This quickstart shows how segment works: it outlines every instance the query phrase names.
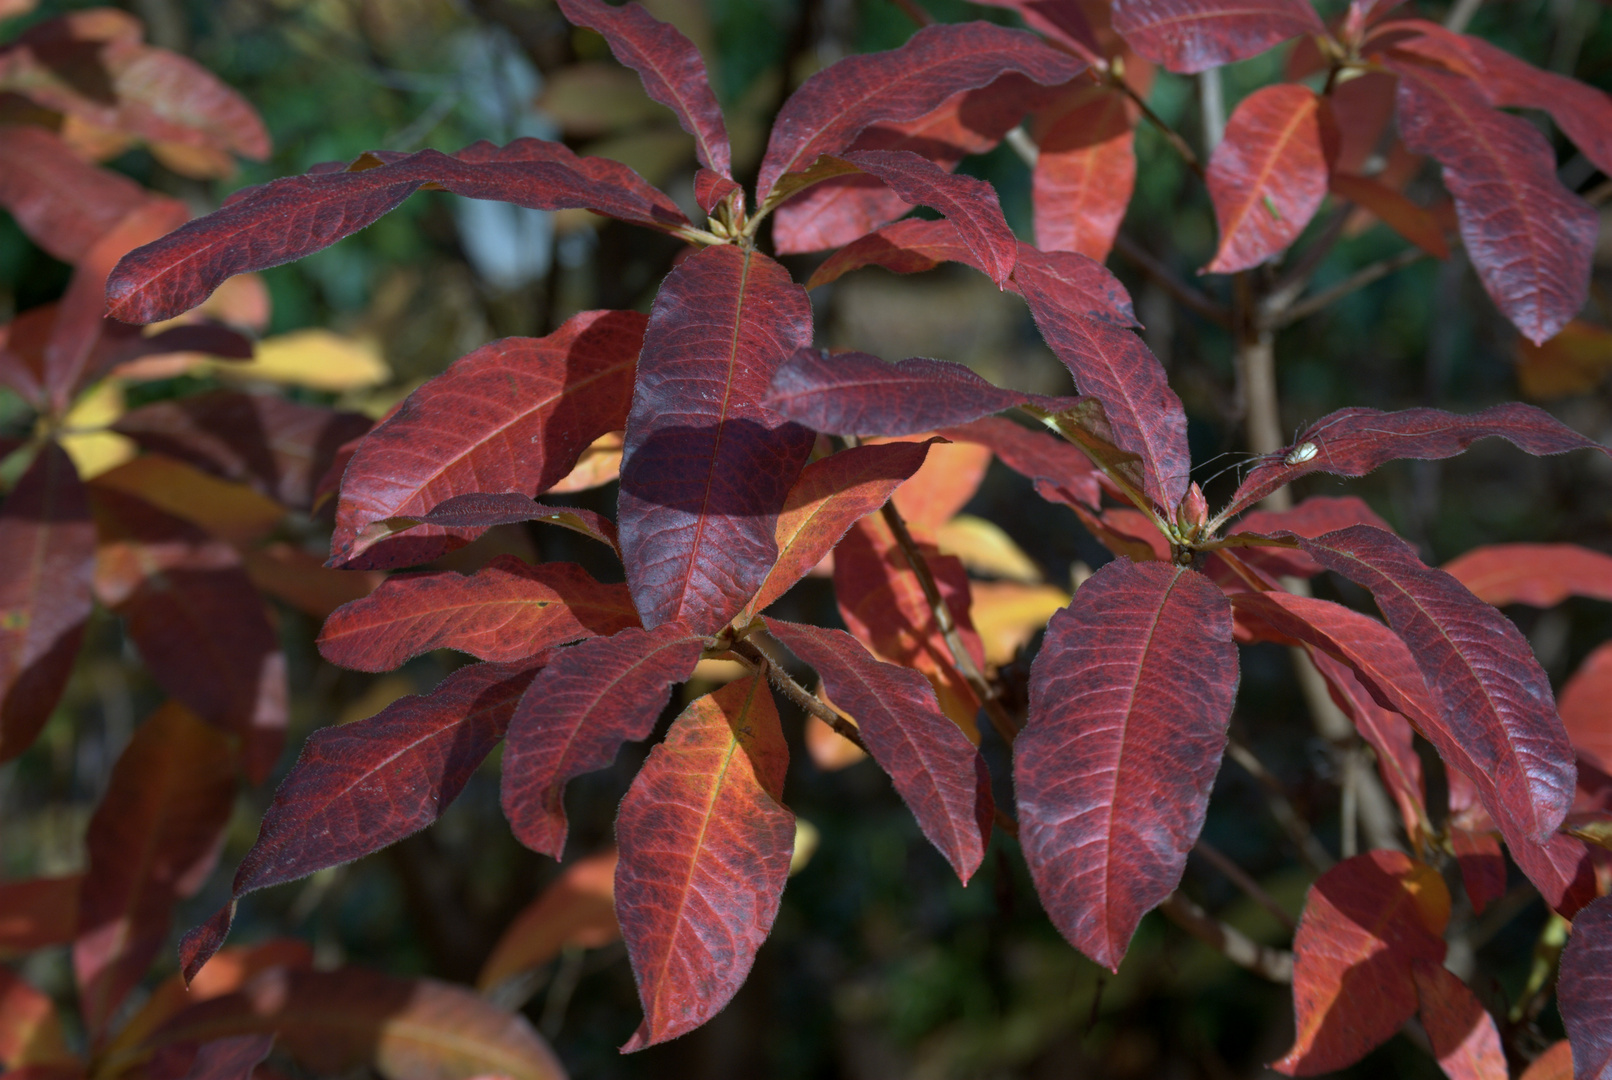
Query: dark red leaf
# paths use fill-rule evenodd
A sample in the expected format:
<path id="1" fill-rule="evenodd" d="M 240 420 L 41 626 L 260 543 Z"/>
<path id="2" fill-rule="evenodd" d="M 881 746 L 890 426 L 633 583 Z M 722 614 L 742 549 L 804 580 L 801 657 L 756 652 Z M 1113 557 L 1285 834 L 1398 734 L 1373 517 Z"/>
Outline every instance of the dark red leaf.
<path id="1" fill-rule="evenodd" d="M 0 125 L 0 206 L 8 210 L 24 233 L 48 253 L 64 262 L 75 263 L 87 253 L 92 244 L 148 198 L 141 186 L 120 174 L 85 163 L 55 133 L 38 126 Z"/>
<path id="2" fill-rule="evenodd" d="M 1573 920 L 1573 931 L 1561 956 L 1557 991 L 1558 1003 L 1572 1051 L 1574 1077 L 1600 1080 L 1612 1074 L 1612 898 L 1603 897 L 1584 908 Z"/>
<path id="3" fill-rule="evenodd" d="M 1039 895 L 1055 926 L 1077 948 L 1098 963 L 1116 971 L 1141 917 L 1175 890 L 1205 818 L 1210 790 L 1217 773 L 1239 676 L 1229 604 L 1219 590 L 1195 571 L 1163 563 L 1134 564 L 1122 559 L 1106 565 L 1080 586 L 1071 605 L 1053 617 L 1031 671 L 1029 719 L 1014 745 L 1014 774 L 1021 844 Z"/>
<path id="4" fill-rule="evenodd" d="M 849 435 L 904 436 L 964 423 L 1028 402 L 1053 413 L 1073 406 L 1073 399 L 1054 399 L 995 387 L 962 364 L 916 357 L 892 364 L 864 353 L 801 349 L 775 373 L 765 405 L 791 419 L 826 434 Z"/>
<path id="5" fill-rule="evenodd" d="M 1294 996 L 1297 1032 L 1294 1047 L 1271 1067 L 1287 1075 L 1313 1075 L 1346 1067 L 1389 1038 L 1416 1011 L 1418 999 L 1413 970 L 1416 960 L 1442 964 L 1446 949 L 1442 936 L 1450 914 L 1450 897 L 1438 873 L 1399 852 L 1377 850 L 1345 860 L 1322 875 L 1312 886 L 1294 942 Z"/>
<path id="6" fill-rule="evenodd" d="M 1489 811 L 1508 833 L 1538 843 L 1546 843 L 1568 810 L 1574 787 L 1573 756 L 1545 675 L 1517 628 L 1492 607 L 1477 599 L 1449 574 L 1424 566 L 1408 544 L 1389 533 L 1367 525 L 1355 525 L 1312 539 L 1300 539 L 1301 546 L 1322 565 L 1370 590 L 1389 623 L 1410 648 L 1448 733 L 1424 731 L 1450 763 L 1461 762 L 1444 743 L 1456 741 L 1470 763 L 1464 770 L 1473 781 L 1493 780 L 1494 801 L 1485 800 Z"/>
<path id="7" fill-rule="evenodd" d="M 709 170 L 731 177 L 730 149 L 722 113 L 710 85 L 705 64 L 691 41 L 673 26 L 658 21 L 636 2 L 614 7 L 595 0 L 558 0 L 561 11 L 571 23 L 592 29 L 603 35 L 615 58 L 638 73 L 649 96 L 672 110 L 682 128 L 694 137 L 699 160 Z"/>
<path id="8" fill-rule="evenodd" d="M 1286 511 L 1256 510 L 1242 516 L 1228 532 L 1233 533 L 1271 534 L 1285 531 L 1304 536 L 1316 536 L 1353 524 L 1367 524 L 1392 532 L 1391 527 L 1362 500 L 1354 496 L 1331 497 L 1314 495 Z M 1301 550 L 1253 547 L 1239 550 L 1237 556 L 1274 577 L 1288 575 L 1309 578 L 1320 572 L 1322 567 Z"/>
<path id="9" fill-rule="evenodd" d="M 491 493 L 471 492 L 449 498 L 418 519 L 424 524 L 445 529 L 481 528 L 529 521 L 553 524 L 601 542 L 619 554 L 617 531 L 614 522 L 600 514 L 580 507 L 544 505 L 523 494 L 515 492 Z"/>
<path id="10" fill-rule="evenodd" d="M 250 1080 L 257 1065 L 261 1064 L 273 1049 L 275 1039 L 272 1033 L 231 1036 L 206 1042 L 194 1047 L 166 1047 L 155 1056 L 152 1064 L 154 1073 L 161 1077 L 165 1060 L 190 1059 L 189 1067 L 182 1073 L 176 1071 L 170 1074 L 188 1080 Z M 167 1055 L 170 1050 L 180 1050 L 171 1058 Z"/>
<path id="11" fill-rule="evenodd" d="M 370 154 L 360 164 L 380 163 L 357 171 L 328 171 L 276 180 L 240 195 L 221 209 L 124 258 L 107 283 L 108 314 L 125 322 L 146 323 L 175 316 L 197 305 L 230 275 L 276 266 L 306 256 L 364 228 L 428 184 L 463 196 L 509 202 L 534 209 L 582 208 L 667 232 L 687 224 L 673 202 L 624 165 L 604 158 L 579 158 L 562 145 L 523 137 L 501 148 L 481 141 L 451 156 L 432 149 L 408 155 Z"/>
<path id="12" fill-rule="evenodd" d="M 1411 201 L 1397 191 L 1376 179 L 1334 171 L 1329 180 L 1329 190 L 1338 197 L 1352 202 L 1373 214 L 1389 227 L 1436 258 L 1448 259 L 1449 251 L 1442 226 L 1433 212 Z"/>
<path id="13" fill-rule="evenodd" d="M 946 262 L 960 262 L 974 266 L 974 253 L 961 239 L 954 224 L 948 220 L 911 219 L 894 223 L 860 238 L 833 254 L 814 271 L 807 284 L 808 289 L 833 282 L 852 270 L 872 265 L 902 274 L 923 272 Z"/>
<path id="14" fill-rule="evenodd" d="M 563 854 L 567 828 L 563 799 L 565 785 L 573 777 L 608 766 L 623 743 L 647 738 L 670 696 L 672 685 L 689 677 L 703 650 L 705 638 L 674 622 L 648 630 L 628 629 L 608 638 L 595 638 L 559 652 L 525 692 L 511 720 L 503 759 L 502 804 L 518 839 L 529 848 L 557 859 Z"/>
<path id="15" fill-rule="evenodd" d="M 1444 183 L 1454 198 L 1462 241 L 1485 288 L 1505 316 L 1536 345 L 1555 335 L 1581 308 L 1587 295 L 1589 272 L 1598 228 L 1594 209 L 1562 186 L 1556 176 L 1554 154 L 1544 136 L 1526 120 L 1491 109 L 1480 88 L 1466 78 L 1415 63 L 1395 60 L 1391 65 L 1400 76 L 1397 124 L 1409 150 L 1435 158 L 1443 167 Z"/>
<path id="16" fill-rule="evenodd" d="M 33 879 L 0 884 L 0 957 L 8 958 L 28 953 L 40 948 L 68 943 L 72 940 L 77 928 L 77 908 L 83 874 Z"/>
<path id="17" fill-rule="evenodd" d="M 437 571 L 389 577 L 376 591 L 337 610 L 326 622 L 318 641 L 321 654 L 332 663 L 357 670 L 377 672 L 395 669 L 411 658 L 438 648 L 451 648 L 492 662 L 513 662 L 542 654 L 553 647 L 586 637 L 607 636 L 638 623 L 626 586 L 600 583 L 579 566 L 569 563 L 528 564 L 514 555 L 502 554 L 469 576 L 452 571 Z"/>
<path id="18" fill-rule="evenodd" d="M 1418 959 L 1411 967 L 1420 1005 L 1420 1017 L 1441 1068 L 1450 1080 L 1508 1080 L 1509 1074 L 1498 1030 L 1493 1019 L 1463 982 L 1439 963 Z"/>
<path id="19" fill-rule="evenodd" d="M 11 760 L 32 744 L 59 700 L 80 645 L 93 602 L 95 530 L 86 493 L 67 454 L 55 442 L 47 442 L 0 507 L 0 565 L 8 568 L 0 578 L 0 761 Z"/>
<path id="20" fill-rule="evenodd" d="M 1587 656 L 1564 687 L 1559 702 L 1560 714 L 1575 749 L 1593 765 L 1604 773 L 1612 774 L 1612 641 L 1600 645 Z"/>
<path id="21" fill-rule="evenodd" d="M 841 153 L 866 128 L 879 121 L 897 123 L 922 118 L 958 92 L 988 85 L 1012 71 L 1043 85 L 1061 84 L 1077 76 L 1087 65 L 1046 45 L 1030 34 L 976 22 L 925 27 L 896 51 L 847 57 L 812 76 L 786 101 L 774 123 L 758 181 L 758 190 L 765 198 L 784 174 L 805 169 L 821 155 Z"/>
<path id="22" fill-rule="evenodd" d="M 825 457 L 806 466 L 788 496 L 776 524 L 778 556 L 768 575 L 737 621 L 741 626 L 784 594 L 828 554 L 856 521 L 882 506 L 901 483 L 915 474 L 923 463 L 931 443 L 895 442 L 854 447 Z"/>
<path id="23" fill-rule="evenodd" d="M 1133 107 L 1123 94 L 1106 86 L 1091 89 L 1078 103 L 1037 130 L 1039 152 L 1031 175 L 1036 243 L 1042 250 L 1074 250 L 1099 262 L 1106 258 L 1130 201 L 1136 174 Z"/>
<path id="24" fill-rule="evenodd" d="M 1215 211 L 1220 237 L 1219 247 L 1206 272 L 1231 273 L 1259 265 L 1285 249 L 1298 237 L 1320 206 L 1328 190 L 1328 154 L 1326 144 L 1331 121 L 1321 98 L 1303 84 L 1283 83 L 1259 89 L 1238 104 L 1207 166 L 1207 183 Z"/>
<path id="25" fill-rule="evenodd" d="M 1414 841 L 1430 832 L 1420 760 L 1414 749 L 1412 728 L 1404 717 L 1378 703 L 1347 664 L 1318 649 L 1311 648 L 1311 659 L 1327 682 L 1334 701 L 1350 720 L 1373 751 L 1384 785 L 1394 798 L 1407 834 Z M 1409 667 L 1410 660 L 1407 654 L 1402 660 Z"/>
<path id="26" fill-rule="evenodd" d="M 1578 837 L 1559 833 L 1552 835 L 1543 845 L 1521 838 L 1506 837 L 1507 847 L 1513 860 L 1552 909 L 1565 918 L 1570 918 L 1598 895 L 1596 867 L 1586 843 Z"/>
<path id="27" fill-rule="evenodd" d="M 1129 322 L 1130 300 L 1116 279 L 1092 260 L 1073 252 L 1040 253 L 1024 247 L 1014 274 L 1044 339 L 1070 371 L 1081 394 L 1100 402 L 1116 446 L 1140 459 L 1145 494 L 1171 513 L 1190 483 L 1190 453 L 1187 445 L 1185 414 L 1179 398 L 1170 387 L 1162 365 L 1115 315 Z"/>
<path id="28" fill-rule="evenodd" d="M 1001 287 L 1012 273 L 1019 244 L 1004 218 L 993 187 L 986 182 L 964 175 L 950 173 L 924 158 L 906 150 L 862 150 L 842 154 L 843 159 L 884 182 L 905 201 L 939 210 L 955 225 L 960 240 L 975 256 L 974 263 Z"/>
<path id="29" fill-rule="evenodd" d="M 1089 56 L 1102 54 L 1090 21 L 1077 0 L 972 0 L 982 5 L 1017 10 L 1031 28 L 1071 48 L 1079 55 Z"/>
<path id="30" fill-rule="evenodd" d="M 941 712 L 931 686 L 918 672 L 877 661 L 856 639 L 840 631 L 768 619 L 767 626 L 796 656 L 815 668 L 833 702 L 854 718 L 873 758 L 888 775 L 925 833 L 965 884 L 980 865 L 995 813 L 984 759 L 957 726 Z"/>
<path id="31" fill-rule="evenodd" d="M 1572 595 L 1612 601 L 1612 556 L 1572 544 L 1495 544 L 1474 549 L 1447 563 L 1443 568 L 1481 599 L 1500 608 L 1517 602 L 1543 608 L 1556 606 Z"/>
<path id="32" fill-rule="evenodd" d="M 672 724 L 663 742 L 654 748 L 621 804 L 616 824 L 619 852 L 615 888 L 617 911 L 644 1010 L 644 1021 L 623 1049 L 625 1053 L 672 1039 L 706 1022 L 726 1005 L 743 983 L 777 913 L 788 874 L 795 837 L 794 817 L 780 802 L 789 756 L 767 679 L 758 675 L 739 680 L 693 702 Z"/>
<path id="33" fill-rule="evenodd" d="M 742 188 L 730 178 L 707 169 L 703 168 L 696 173 L 695 186 L 696 201 L 707 214 L 712 214 L 723 201 L 736 193 L 738 208 L 742 209 L 744 204 L 744 193 Z"/>
<path id="34" fill-rule="evenodd" d="M 1311 425 L 1281 456 L 1272 455 L 1256 465 L 1239 487 L 1221 518 L 1233 515 L 1300 476 L 1316 471 L 1354 477 L 1363 476 L 1391 460 L 1408 459 L 1436 460 L 1460 454 L 1481 437 L 1500 437 L 1532 455 L 1550 455 L 1583 448 L 1599 450 L 1612 458 L 1611 450 L 1571 430 L 1543 410 L 1519 403 L 1505 403 L 1465 416 L 1424 407 L 1387 413 L 1365 407 L 1342 408 Z"/>
<path id="35" fill-rule="evenodd" d="M 632 593 L 646 628 L 679 621 L 707 633 L 728 622 L 756 592 L 776 558 L 775 519 L 812 448 L 813 434 L 763 406 L 773 374 L 796 350 L 810 344 L 812 321 L 809 300 L 780 264 L 759 253 L 725 245 L 703 249 L 678 264 L 662 284 L 651 312 L 626 431 L 618 510 L 621 549 Z"/>
<path id="36" fill-rule="evenodd" d="M 287 506 L 305 510 L 311 508 L 315 484 L 330 467 L 339 446 L 366 433 L 372 422 L 363 415 L 296 403 L 275 394 L 254 394 L 217 390 L 185 398 L 146 405 L 124 414 L 112 429 L 131 438 L 142 447 L 184 461 L 214 475 L 249 484 Z"/>
<path id="37" fill-rule="evenodd" d="M 1465 831 L 1451 827 L 1449 831 L 1451 847 L 1460 870 L 1463 884 L 1475 913 L 1480 914 L 1492 903 L 1505 895 L 1507 884 L 1507 874 L 1504 856 L 1498 839 L 1494 834 Z"/>
<path id="38" fill-rule="evenodd" d="M 1324 33 L 1324 27 L 1313 8 L 1304 0 L 1246 0 L 1232 5 L 1219 0 L 1114 0 L 1112 22 L 1114 28 L 1138 54 L 1176 73 L 1190 74 L 1253 56 L 1298 35 Z"/>
<path id="39" fill-rule="evenodd" d="M 89 1030 L 99 1038 L 121 1001 L 140 981 L 165 942 L 174 904 L 198 891 L 216 863 L 237 790 L 234 765 L 227 738 L 172 701 L 143 722 L 113 768 L 107 791 L 87 830 L 89 865 L 82 887 L 73 960 L 83 1014 Z"/>
<path id="40" fill-rule="evenodd" d="M 547 338 L 507 338 L 476 349 L 410 395 L 396 414 L 382 422 L 360 442 L 345 472 L 332 543 L 333 565 L 378 561 L 397 566 L 384 548 L 365 561 L 358 558 L 391 530 L 380 523 L 397 516 L 421 516 L 452 497 L 480 491 L 541 493 L 565 477 L 594 439 L 625 424 L 646 319 L 637 312 L 594 311 L 574 316 Z M 462 534 L 451 534 L 419 526 L 386 546 L 410 543 L 400 561 L 425 561 L 465 542 Z"/>
<path id="41" fill-rule="evenodd" d="M 1090 499 L 1094 504 L 1098 497 L 1095 468 L 1088 457 L 1075 446 L 1044 431 L 1028 429 L 1006 418 L 986 417 L 967 424 L 945 428 L 940 434 L 955 441 L 974 443 L 989 447 L 1002 464 L 1030 480 L 1052 480 L 1066 485 L 1089 486 Z"/>

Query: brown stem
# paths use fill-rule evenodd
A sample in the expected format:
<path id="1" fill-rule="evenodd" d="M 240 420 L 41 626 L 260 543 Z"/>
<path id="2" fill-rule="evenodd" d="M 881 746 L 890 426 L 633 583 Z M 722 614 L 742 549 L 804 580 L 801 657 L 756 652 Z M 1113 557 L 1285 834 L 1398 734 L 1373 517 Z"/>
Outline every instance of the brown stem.
<path id="1" fill-rule="evenodd" d="M 743 640 L 734 643 L 729 650 L 758 670 L 765 671 L 771 684 L 803 710 L 826 723 L 838 734 L 867 753 L 867 748 L 856 726 L 798 683 L 789 675 L 775 649 L 771 637 L 763 632 L 753 632 Z"/>
<path id="2" fill-rule="evenodd" d="M 1114 240 L 1114 250 L 1148 276 L 1185 307 L 1218 326 L 1227 327 L 1230 322 L 1230 313 L 1227 308 L 1187 282 L 1183 281 L 1139 243 L 1124 233 L 1118 233 Z"/>
<path id="3" fill-rule="evenodd" d="M 1339 283 L 1296 302 L 1272 319 L 1274 326 L 1283 327 L 1308 317 L 1329 306 L 1338 300 L 1387 276 L 1430 256 L 1428 252 L 1416 247 L 1411 247 L 1385 259 L 1362 268 Z"/>
<path id="4" fill-rule="evenodd" d="M 1266 910 L 1291 932 L 1296 930 L 1297 922 L 1258 882 L 1230 858 L 1200 837 L 1193 849 L 1194 853 L 1202 857 L 1249 897 Z"/>
<path id="5" fill-rule="evenodd" d="M 1261 456 L 1270 455 L 1281 449 L 1286 441 L 1281 427 L 1274 352 L 1274 331 L 1265 325 L 1258 314 L 1263 301 L 1252 274 L 1242 271 L 1235 278 L 1236 368 L 1243 402 L 1246 436 L 1251 452 Z M 1291 493 L 1283 486 L 1260 502 L 1263 508 L 1272 511 L 1288 510 L 1292 504 Z"/>
<path id="6" fill-rule="evenodd" d="M 1259 782 L 1265 790 L 1268 809 L 1307 863 L 1319 873 L 1333 866 L 1336 862 L 1314 836 L 1287 798 L 1280 782 L 1249 749 L 1236 739 L 1229 739 L 1225 753 Z"/>
<path id="7" fill-rule="evenodd" d="M 1178 891 L 1170 895 L 1160 906 L 1159 910 L 1179 926 L 1238 965 L 1273 982 L 1289 983 L 1293 980 L 1293 953 L 1260 945 L 1238 931 L 1214 918 Z"/>
<path id="8" fill-rule="evenodd" d="M 1135 88 L 1122 78 L 1112 77 L 1111 82 L 1138 107 L 1142 115 L 1159 131 L 1182 158 L 1189 168 L 1202 180 L 1206 179 L 1206 173 L 1201 161 L 1186 139 L 1153 110 Z"/>

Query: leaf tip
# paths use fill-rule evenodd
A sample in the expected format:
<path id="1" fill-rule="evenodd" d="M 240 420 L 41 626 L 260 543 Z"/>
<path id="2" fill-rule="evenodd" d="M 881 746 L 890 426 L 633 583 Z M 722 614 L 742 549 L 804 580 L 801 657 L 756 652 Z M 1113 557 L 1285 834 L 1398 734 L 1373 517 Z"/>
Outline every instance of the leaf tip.
<path id="1" fill-rule="evenodd" d="M 179 951 L 182 976 L 187 989 L 201 969 L 221 947 L 230 929 L 238 902 L 232 900 L 203 923 L 186 933 L 180 942 Z"/>

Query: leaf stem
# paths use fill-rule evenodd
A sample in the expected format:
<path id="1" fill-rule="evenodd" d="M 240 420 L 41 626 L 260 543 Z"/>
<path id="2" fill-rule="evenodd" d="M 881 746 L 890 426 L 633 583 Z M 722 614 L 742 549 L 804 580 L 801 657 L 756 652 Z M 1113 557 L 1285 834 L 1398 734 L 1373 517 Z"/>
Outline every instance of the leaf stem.
<path id="1" fill-rule="evenodd" d="M 1122 231 L 1115 236 L 1113 247 L 1121 256 L 1134 265 L 1185 307 L 1218 326 L 1227 327 L 1230 322 L 1230 312 L 1227 307 L 1180 278 L 1143 246 Z"/>
<path id="2" fill-rule="evenodd" d="M 1291 932 L 1296 930 L 1297 922 L 1256 880 L 1226 855 L 1200 837 L 1194 846 L 1193 852 L 1208 862 L 1249 897 L 1266 910 Z"/>
<path id="3" fill-rule="evenodd" d="M 1265 790 L 1268 808 L 1275 819 L 1298 849 L 1302 859 L 1318 872 L 1323 872 L 1335 865 L 1335 861 L 1314 836 L 1287 798 L 1281 783 L 1246 746 L 1236 739 L 1228 739 L 1226 754 L 1259 782 Z"/>
<path id="4" fill-rule="evenodd" d="M 1200 180 L 1206 181 L 1206 171 L 1200 159 L 1186 139 L 1153 110 L 1133 86 L 1120 76 L 1112 75 L 1110 81 L 1136 105 L 1142 114 L 1163 136 Z"/>
<path id="5" fill-rule="evenodd" d="M 732 645 L 730 651 L 755 670 L 765 672 L 772 685 L 803 710 L 827 724 L 839 735 L 852 743 L 864 752 L 868 752 L 857 728 L 842 715 L 803 687 L 789 675 L 770 635 L 758 630 Z"/>
<path id="6" fill-rule="evenodd" d="M 1293 956 L 1291 952 L 1262 945 L 1210 915 L 1195 903 L 1178 891 L 1173 893 L 1160 905 L 1159 910 L 1179 926 L 1239 966 L 1276 983 L 1291 983 L 1293 974 Z"/>
<path id="7" fill-rule="evenodd" d="M 1409 247 L 1392 256 L 1362 268 L 1335 285 L 1300 300 L 1276 317 L 1274 326 L 1284 327 L 1316 313 L 1342 298 L 1402 269 L 1431 256 L 1421 248 Z"/>

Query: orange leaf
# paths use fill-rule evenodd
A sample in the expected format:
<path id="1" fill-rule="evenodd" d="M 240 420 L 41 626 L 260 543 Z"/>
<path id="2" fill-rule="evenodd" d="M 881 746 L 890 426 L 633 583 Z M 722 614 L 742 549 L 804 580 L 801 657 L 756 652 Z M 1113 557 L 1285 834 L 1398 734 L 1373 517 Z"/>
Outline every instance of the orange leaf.
<path id="1" fill-rule="evenodd" d="M 1538 346 L 1525 339 L 1519 339 L 1515 356 L 1520 387 L 1524 396 L 1536 400 L 1547 400 L 1588 392 L 1600 384 L 1612 367 L 1612 330 L 1574 318 L 1557 334 Z"/>
<path id="2" fill-rule="evenodd" d="M 1259 265 L 1293 242 L 1311 219 L 1327 192 L 1328 155 L 1324 140 L 1332 124 L 1320 98 L 1299 84 L 1279 84 L 1260 89 L 1243 100 L 1232 114 L 1223 139 L 1210 158 L 1207 181 L 1220 231 L 1220 245 L 1206 272 L 1229 273 Z"/>
<path id="3" fill-rule="evenodd" d="M 566 948 L 598 948 L 621 937 L 614 909 L 614 877 L 618 854 L 612 849 L 575 861 L 508 925 L 476 979 L 478 988 L 484 993 L 520 974 L 540 967 Z"/>

